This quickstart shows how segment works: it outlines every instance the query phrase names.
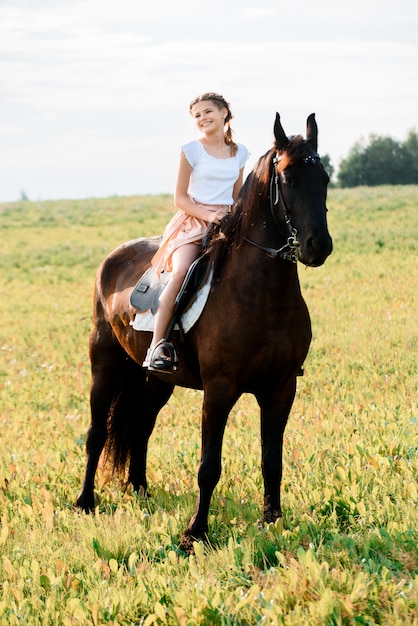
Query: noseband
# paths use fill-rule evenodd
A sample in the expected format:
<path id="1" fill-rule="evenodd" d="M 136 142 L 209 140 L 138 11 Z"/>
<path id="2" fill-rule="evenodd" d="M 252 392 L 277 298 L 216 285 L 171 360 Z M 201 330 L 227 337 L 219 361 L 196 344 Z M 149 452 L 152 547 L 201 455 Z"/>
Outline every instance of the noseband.
<path id="1" fill-rule="evenodd" d="M 292 226 L 288 210 L 280 188 L 279 179 L 279 175 L 277 171 L 277 165 L 282 157 L 276 153 L 272 161 L 273 165 L 270 181 L 270 195 L 269 193 L 271 215 L 276 226 L 280 227 L 281 223 L 276 213 L 275 209 L 279 204 L 286 225 L 289 232 L 289 236 L 286 242 L 281 248 L 277 249 L 272 248 L 258 244 L 242 236 L 244 240 L 258 248 L 262 249 L 274 258 L 278 257 L 296 264 L 299 257 L 299 250 L 300 244 L 297 239 L 297 229 Z M 320 159 L 318 153 L 314 153 L 303 158 L 305 163 L 314 165 L 318 163 Z"/>

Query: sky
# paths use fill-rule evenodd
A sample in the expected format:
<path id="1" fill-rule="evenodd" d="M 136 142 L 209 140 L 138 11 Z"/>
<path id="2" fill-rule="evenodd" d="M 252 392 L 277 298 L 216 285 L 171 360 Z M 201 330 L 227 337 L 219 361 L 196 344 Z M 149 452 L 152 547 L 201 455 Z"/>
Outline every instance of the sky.
<path id="1" fill-rule="evenodd" d="M 66 199 L 170 193 L 174 191 L 180 145 L 199 137 L 188 110 L 191 99 L 207 90 L 220 92 L 231 105 L 236 142 L 244 143 L 252 153 L 244 174 L 273 145 L 273 127 L 276 110 L 279 114 L 286 134 L 305 134 L 308 114 L 315 112 L 319 130 L 319 153 L 328 154 L 335 169 L 357 141 L 365 141 L 373 134 L 404 141 L 410 131 L 418 128 L 418 3 L 414 0 L 354 0 L 342 3 L 330 0 L 121 0 L 0 0 L 0 202 L 16 201 L 25 196 L 31 200 Z"/>

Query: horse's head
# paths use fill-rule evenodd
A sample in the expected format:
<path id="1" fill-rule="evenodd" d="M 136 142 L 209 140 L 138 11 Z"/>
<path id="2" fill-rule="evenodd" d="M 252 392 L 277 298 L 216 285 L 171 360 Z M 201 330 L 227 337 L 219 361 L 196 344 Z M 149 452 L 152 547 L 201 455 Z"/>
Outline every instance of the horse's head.
<path id="1" fill-rule="evenodd" d="M 307 132 L 306 139 L 300 136 L 287 137 L 280 122 L 280 117 L 277 112 L 274 127 L 276 153 L 273 158 L 273 168 L 270 200 L 275 221 L 285 221 L 291 236 L 294 231 L 297 242 L 297 258 L 307 266 L 318 266 L 323 264 L 332 251 L 332 240 L 328 231 L 326 200 L 329 177 L 324 168 L 317 152 L 317 140 L 318 130 L 314 113 L 307 118 Z"/>

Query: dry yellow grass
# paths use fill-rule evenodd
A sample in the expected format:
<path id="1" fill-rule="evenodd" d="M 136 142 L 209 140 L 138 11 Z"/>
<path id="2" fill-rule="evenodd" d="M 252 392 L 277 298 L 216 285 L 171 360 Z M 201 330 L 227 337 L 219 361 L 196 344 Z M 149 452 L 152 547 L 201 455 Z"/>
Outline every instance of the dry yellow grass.
<path id="1" fill-rule="evenodd" d="M 196 544 L 196 554 L 188 559 L 178 548 L 179 537 L 194 507 L 200 435 L 200 392 L 178 389 L 161 414 L 150 443 L 149 476 L 152 497 L 147 501 L 103 477 L 97 514 L 84 516 L 72 509 L 85 465 L 85 435 L 89 420 L 88 405 L 89 369 L 87 351 L 94 272 L 104 256 L 124 239 L 160 233 L 172 209 L 169 196 L 0 205 L 3 242 L 0 254 L 2 319 L 0 334 L 1 363 L 0 498 L 0 624 L 175 624 L 396 625 L 417 624 L 417 504 L 416 319 L 417 187 L 384 187 L 374 189 L 330 190 L 329 219 L 336 250 L 322 269 L 300 269 L 302 288 L 312 315 L 314 338 L 286 432 L 283 488 L 284 526 L 259 527 L 262 505 L 258 414 L 254 399 L 245 395 L 232 412 L 225 437 L 222 478 L 213 498 L 210 520 L 211 549 Z"/>

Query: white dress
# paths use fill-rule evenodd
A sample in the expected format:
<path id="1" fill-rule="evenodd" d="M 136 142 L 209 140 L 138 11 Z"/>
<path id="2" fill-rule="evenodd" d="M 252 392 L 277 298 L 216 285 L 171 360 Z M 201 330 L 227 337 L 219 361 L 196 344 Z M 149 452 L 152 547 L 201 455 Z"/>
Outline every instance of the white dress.
<path id="1" fill-rule="evenodd" d="M 235 156 L 224 159 L 217 158 L 209 154 L 200 141 L 196 140 L 183 145 L 182 149 L 192 169 L 188 190 L 188 194 L 192 200 L 198 204 L 204 205 L 210 210 L 216 211 L 221 207 L 230 207 L 234 202 L 232 194 L 235 183 L 250 154 L 247 148 L 241 144 L 237 144 L 237 150 Z M 200 218 L 191 215 L 180 209 L 174 216 L 165 228 L 162 241 L 158 250 L 150 262 L 158 274 L 163 270 L 169 272 L 173 269 L 171 257 L 175 249 L 189 243 L 200 243 L 208 227 L 208 222 Z"/>

